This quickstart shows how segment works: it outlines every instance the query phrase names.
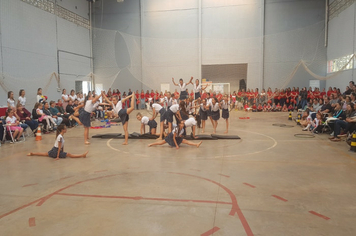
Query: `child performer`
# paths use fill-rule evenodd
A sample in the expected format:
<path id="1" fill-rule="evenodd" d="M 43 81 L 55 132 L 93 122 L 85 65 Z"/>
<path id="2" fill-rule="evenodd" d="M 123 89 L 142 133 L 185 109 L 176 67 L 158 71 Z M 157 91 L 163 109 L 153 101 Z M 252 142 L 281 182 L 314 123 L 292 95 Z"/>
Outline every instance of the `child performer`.
<path id="1" fill-rule="evenodd" d="M 119 102 L 117 97 L 113 97 L 111 105 L 112 105 L 114 113 L 114 115 L 119 117 L 121 120 L 125 134 L 125 140 L 123 144 L 121 145 L 128 145 L 128 128 L 129 114 L 134 110 L 135 106 L 134 107 L 135 101 L 135 93 L 133 93 L 129 96 L 128 96 L 120 101 Z M 122 107 L 122 103 L 124 103 L 129 99 L 131 99 L 131 106 L 127 109 L 123 109 Z M 104 99 L 108 102 L 110 102 L 108 98 L 103 94 Z"/>
<path id="2" fill-rule="evenodd" d="M 213 134 L 217 133 L 216 132 L 216 130 L 218 123 L 219 118 L 220 120 L 220 107 L 218 101 L 218 100 L 215 96 L 212 101 L 211 112 L 211 117 L 213 121 Z"/>
<path id="3" fill-rule="evenodd" d="M 179 84 L 177 84 L 174 82 L 174 78 L 172 78 L 172 81 L 175 86 L 179 86 L 180 90 L 180 98 L 178 99 L 182 100 L 186 99 L 189 96 L 186 90 L 187 85 L 192 84 L 193 77 L 192 76 L 190 80 L 186 85 L 183 81 L 183 79 L 181 79 L 179 80 Z"/>
<path id="4" fill-rule="evenodd" d="M 150 119 L 146 116 L 142 116 L 141 112 L 136 115 L 137 121 L 138 119 L 141 123 L 141 126 L 140 133 L 143 134 L 145 133 L 145 125 L 147 125 L 149 126 L 150 134 L 155 135 L 156 135 L 157 122 L 152 118 Z"/>
<path id="5" fill-rule="evenodd" d="M 73 119 L 79 124 L 84 126 L 84 141 L 86 145 L 89 145 L 91 143 L 87 140 L 91 138 L 89 138 L 89 129 L 91 126 L 90 117 L 92 112 L 96 110 L 100 103 L 99 102 L 99 98 L 104 95 L 104 91 L 102 91 L 100 95 L 93 98 L 91 95 L 88 95 L 85 100 L 85 105 L 84 109 L 80 110 L 79 118 L 75 117 L 77 116 L 72 116 L 72 120 Z"/>
<path id="6" fill-rule="evenodd" d="M 165 114 L 166 116 L 166 109 L 161 106 L 160 104 L 155 103 L 151 105 L 153 113 L 152 116 L 153 121 L 157 116 L 159 112 L 160 116 L 160 135 L 158 139 L 158 140 L 162 140 L 163 135 L 164 131 L 164 123 L 166 119 Z M 170 97 L 170 92 L 169 95 Z"/>
<path id="7" fill-rule="evenodd" d="M 208 85 L 207 85 L 203 88 L 201 84 L 199 84 L 199 79 L 196 79 L 195 84 L 193 84 L 194 97 L 194 101 L 195 100 L 199 98 L 201 98 L 201 94 L 202 90 L 205 90 L 206 89 Z"/>
<path id="8" fill-rule="evenodd" d="M 76 155 L 78 154 L 69 154 L 71 153 L 64 152 L 64 140 L 63 136 L 66 132 L 67 131 L 67 127 L 63 124 L 62 124 L 58 126 L 56 132 L 56 140 L 54 146 L 51 150 L 46 153 L 28 153 L 28 156 L 46 156 L 51 157 L 56 159 L 54 160 L 59 160 L 60 158 L 64 158 L 68 157 L 73 158 L 79 158 L 83 157 L 85 158 L 89 151 L 86 152 L 82 154 Z"/>
<path id="9" fill-rule="evenodd" d="M 182 134 L 184 133 L 184 123 L 179 123 L 177 127 L 175 127 L 173 131 L 169 133 L 169 134 L 164 140 L 154 143 L 148 145 L 148 147 L 154 146 L 157 145 L 162 145 L 166 143 L 167 143 L 172 147 L 176 147 L 176 149 L 179 149 L 179 145 L 182 143 L 193 146 L 196 146 L 198 149 L 202 142 L 196 143 L 190 142 L 185 139 L 182 138 Z"/>
<path id="10" fill-rule="evenodd" d="M 230 103 L 228 99 L 228 97 L 229 96 L 225 95 L 224 94 L 223 99 L 221 103 L 222 113 L 222 118 L 225 119 L 226 123 L 226 131 L 223 133 L 228 133 L 229 123 L 228 118 L 229 120 L 229 107 Z"/>
<path id="11" fill-rule="evenodd" d="M 202 133 L 206 132 L 205 131 L 205 123 L 207 119 L 208 115 L 207 117 L 207 111 L 209 108 L 206 103 L 206 99 L 203 99 L 201 104 L 200 105 L 200 111 L 199 109 L 200 116 L 202 123 Z"/>
<path id="12" fill-rule="evenodd" d="M 186 128 L 191 127 L 192 129 L 192 135 L 195 140 L 196 138 L 195 133 L 197 122 L 195 119 L 196 118 L 191 117 L 193 118 L 188 118 L 187 120 L 181 121 L 185 124 L 184 125 Z"/>
<path id="13" fill-rule="evenodd" d="M 180 109 L 179 111 L 180 106 L 179 104 L 175 104 L 173 105 L 168 109 L 167 110 L 165 117 L 168 123 L 168 129 L 170 134 L 172 131 L 173 116 L 176 115 L 177 118 L 178 116 L 178 120 L 182 120 L 182 118 L 180 114 Z"/>

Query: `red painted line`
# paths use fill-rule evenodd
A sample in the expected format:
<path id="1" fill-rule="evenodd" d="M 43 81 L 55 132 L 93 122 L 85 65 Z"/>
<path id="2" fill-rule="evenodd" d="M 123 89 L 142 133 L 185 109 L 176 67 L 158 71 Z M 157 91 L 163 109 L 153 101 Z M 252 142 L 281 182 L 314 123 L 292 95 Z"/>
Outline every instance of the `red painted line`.
<path id="1" fill-rule="evenodd" d="M 215 227 L 210 230 L 200 235 L 203 236 L 210 236 L 211 235 L 220 229 L 219 227 Z"/>
<path id="2" fill-rule="evenodd" d="M 200 172 L 202 170 L 194 169 L 189 169 L 191 170 Z"/>
<path id="3" fill-rule="evenodd" d="M 139 196 L 132 197 L 126 196 L 117 196 L 97 195 L 91 195 L 81 194 L 61 193 L 57 193 L 56 195 L 70 196 L 79 197 L 85 197 L 100 198 L 119 199 L 141 200 L 163 201 L 180 202 L 190 202 L 205 203 L 222 204 L 226 204 L 230 205 L 233 203 L 229 202 L 215 201 L 206 200 L 202 200 L 182 199 L 178 199 L 158 198 L 147 198 Z"/>
<path id="4" fill-rule="evenodd" d="M 218 174 L 225 177 L 230 178 L 230 176 L 222 174 Z"/>
<path id="5" fill-rule="evenodd" d="M 36 226 L 35 219 L 35 217 L 31 217 L 30 219 L 29 217 L 29 227 L 33 227 Z"/>
<path id="6" fill-rule="evenodd" d="M 317 216 L 322 218 L 326 220 L 329 220 L 330 218 L 321 214 L 318 213 L 314 211 L 309 211 L 309 213 L 310 213 Z"/>
<path id="7" fill-rule="evenodd" d="M 255 186 L 247 183 L 242 183 L 250 187 L 255 188 L 257 188 Z"/>
<path id="8" fill-rule="evenodd" d="M 247 221 L 238 205 L 236 197 L 232 192 L 232 191 L 223 185 L 219 183 L 209 179 L 201 177 L 188 174 L 172 172 L 167 172 L 170 173 L 175 174 L 188 176 L 197 178 L 205 180 L 215 184 L 216 185 L 217 185 L 226 191 L 229 195 L 232 201 L 232 207 L 230 212 L 229 215 L 233 216 L 236 214 L 237 214 L 247 235 L 248 236 L 252 236 L 254 235 Z"/>
<path id="9" fill-rule="evenodd" d="M 289 201 L 288 200 L 276 195 L 270 195 L 275 198 L 276 198 L 285 202 Z"/>
<path id="10" fill-rule="evenodd" d="M 105 172 L 108 170 L 101 170 L 99 171 L 94 171 L 94 173 Z"/>
<path id="11" fill-rule="evenodd" d="M 21 187 L 25 187 L 37 185 L 39 183 L 33 183 L 35 184 L 30 184 L 24 185 Z"/>
<path id="12" fill-rule="evenodd" d="M 69 176 L 65 177 L 59 179 L 62 180 L 74 177 L 75 176 Z"/>
<path id="13" fill-rule="evenodd" d="M 24 205 L 13 210 L 2 215 L 0 215 L 0 219 L 2 219 L 2 218 L 14 213 L 31 205 L 40 201 L 41 200 L 43 199 L 41 198 L 39 199 L 38 199 L 34 201 Z"/>

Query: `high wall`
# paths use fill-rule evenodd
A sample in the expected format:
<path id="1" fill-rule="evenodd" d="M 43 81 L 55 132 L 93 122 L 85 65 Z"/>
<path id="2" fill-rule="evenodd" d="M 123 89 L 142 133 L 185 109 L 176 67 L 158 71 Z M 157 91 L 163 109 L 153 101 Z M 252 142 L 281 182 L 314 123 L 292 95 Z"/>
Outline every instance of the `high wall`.
<path id="1" fill-rule="evenodd" d="M 355 53 L 356 39 L 356 33 L 355 29 L 356 21 L 356 3 L 353 4 L 341 12 L 336 16 L 329 21 L 329 28 L 327 54 L 327 59 L 330 60 L 336 59 L 345 56 L 350 55 Z M 334 78 L 326 81 L 326 87 L 338 87 L 343 91 L 350 81 L 355 81 L 355 69 L 351 69 L 343 71 Z"/>
<path id="2" fill-rule="evenodd" d="M 57 91 L 57 88 L 75 89 L 75 80 L 79 80 L 84 76 L 91 72 L 90 63 L 90 38 L 88 29 L 56 16 L 56 15 L 19 0 L 0 0 L 0 7 L 0 81 L 3 86 L 0 89 L 0 106 L 6 105 L 7 93 L 5 90 L 13 90 L 17 101 L 19 88 L 25 88 L 28 102 L 27 107 L 32 108 L 34 104 L 37 91 L 37 88 L 42 87 L 45 95 L 47 95 L 51 101 L 60 98 L 61 93 Z M 61 6 L 87 19 L 89 16 L 88 2 L 83 0 L 62 0 L 56 2 Z M 50 80 L 50 74 L 60 71 L 60 82 L 58 85 L 55 79 Z"/>
<path id="3" fill-rule="evenodd" d="M 105 49 L 99 42 L 104 38 L 115 46 L 112 50 L 117 52 L 112 61 L 117 61 L 108 67 L 117 67 L 111 72 L 121 71 L 112 84 L 126 91 L 130 86 L 159 89 L 161 83 L 169 83 L 171 89 L 175 89 L 170 78 L 189 80 L 191 76 L 201 78 L 201 65 L 234 64 L 248 64 L 247 79 L 247 86 L 253 88 L 270 87 L 279 87 L 288 79 L 290 74 L 301 59 L 305 60 L 314 73 L 325 76 L 326 68 L 326 49 L 324 45 L 324 34 L 325 0 L 292 1 L 288 0 L 224 0 L 220 1 L 210 0 L 183 0 L 179 1 L 167 0 L 135 0 L 118 3 L 114 0 L 106 0 L 95 3 L 95 26 L 116 32 L 105 31 L 106 36 L 102 36 L 94 46 L 94 51 L 98 57 L 94 61 L 94 65 L 99 69 L 108 63 L 101 63 L 103 54 L 110 54 L 109 45 Z M 301 68 L 287 84 L 291 86 L 308 86 L 309 80 L 313 78 Z M 97 29 L 98 33 L 104 31 Z"/>

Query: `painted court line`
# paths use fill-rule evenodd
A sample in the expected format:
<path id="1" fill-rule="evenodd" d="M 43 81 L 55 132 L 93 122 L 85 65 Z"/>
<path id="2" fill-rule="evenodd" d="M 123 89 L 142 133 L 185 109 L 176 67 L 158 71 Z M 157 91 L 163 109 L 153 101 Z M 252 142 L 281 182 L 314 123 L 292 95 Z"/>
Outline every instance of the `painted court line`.
<path id="1" fill-rule="evenodd" d="M 326 220 L 329 220 L 330 218 L 321 214 L 318 213 L 314 211 L 309 211 L 309 213 L 310 213 L 317 216 L 322 218 Z"/>
<path id="2" fill-rule="evenodd" d="M 194 169 L 189 169 L 191 170 L 200 172 L 202 170 Z"/>
<path id="3" fill-rule="evenodd" d="M 56 193 L 56 195 L 70 196 L 77 197 L 83 197 L 100 198 L 117 199 L 121 199 L 140 200 L 144 200 L 161 201 L 180 202 L 190 202 L 203 203 L 222 204 L 232 205 L 232 203 L 230 202 L 217 201 L 203 200 L 183 199 L 179 199 L 159 198 L 148 198 L 140 196 L 136 196 L 132 197 L 128 196 L 118 196 L 98 195 L 93 195 L 81 194 L 61 193 Z"/>
<path id="4" fill-rule="evenodd" d="M 246 183 L 243 183 L 243 184 L 253 188 L 256 188 L 256 186 Z"/>
<path id="5" fill-rule="evenodd" d="M 21 187 L 26 187 L 31 186 L 38 185 L 38 183 L 33 183 L 35 184 L 30 184 L 24 185 Z"/>
<path id="6" fill-rule="evenodd" d="M 94 173 L 105 172 L 109 170 L 100 170 L 98 171 L 94 171 Z"/>
<path id="7" fill-rule="evenodd" d="M 288 200 L 276 195 L 270 195 L 273 197 L 277 199 L 281 200 L 285 202 L 289 201 Z"/>
<path id="8" fill-rule="evenodd" d="M 209 236 L 216 232 L 220 229 L 219 227 L 215 227 L 210 230 L 200 235 L 203 236 Z"/>
<path id="9" fill-rule="evenodd" d="M 222 176 L 225 177 L 230 178 L 230 176 L 222 174 L 217 174 Z"/>
<path id="10" fill-rule="evenodd" d="M 33 227 L 36 226 L 35 219 L 35 217 L 31 217 L 30 219 L 29 217 L 29 227 Z"/>
<path id="11" fill-rule="evenodd" d="M 59 179 L 62 180 L 74 177 L 75 176 L 69 176 L 65 177 Z"/>

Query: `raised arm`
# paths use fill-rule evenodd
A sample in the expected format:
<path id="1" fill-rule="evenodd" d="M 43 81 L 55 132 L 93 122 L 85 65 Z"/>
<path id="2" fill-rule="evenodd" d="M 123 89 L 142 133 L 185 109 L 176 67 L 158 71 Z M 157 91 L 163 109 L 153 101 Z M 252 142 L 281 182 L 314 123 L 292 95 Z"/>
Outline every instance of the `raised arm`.
<path id="1" fill-rule="evenodd" d="M 100 95 L 95 97 L 92 101 L 93 104 L 95 104 L 100 98 L 103 94 L 103 90 Z"/>
<path id="2" fill-rule="evenodd" d="M 179 85 L 174 82 L 174 78 L 172 78 L 172 81 L 175 86 L 177 86 Z"/>
<path id="3" fill-rule="evenodd" d="M 193 84 L 192 79 L 193 81 L 193 75 L 190 80 L 186 85 Z"/>

